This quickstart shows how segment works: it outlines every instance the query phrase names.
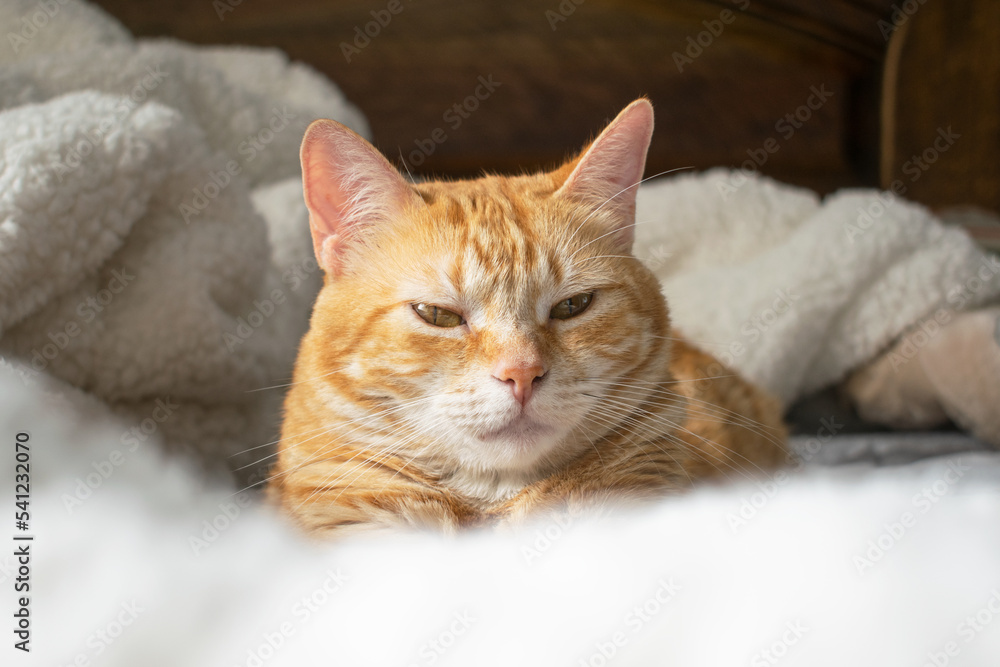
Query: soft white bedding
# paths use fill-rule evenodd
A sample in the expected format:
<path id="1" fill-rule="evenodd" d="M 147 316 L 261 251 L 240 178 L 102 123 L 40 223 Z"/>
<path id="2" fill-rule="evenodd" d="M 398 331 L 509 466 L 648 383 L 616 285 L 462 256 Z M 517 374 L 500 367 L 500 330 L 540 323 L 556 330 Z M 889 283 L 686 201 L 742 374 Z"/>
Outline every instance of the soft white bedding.
<path id="1" fill-rule="evenodd" d="M 90 396 L 29 390 L 7 368 L 0 371 L 0 430 L 8 444 L 2 459 L 3 479 L 12 480 L 12 443 L 17 431 L 30 430 L 32 478 L 32 653 L 5 664 L 200 665 L 661 665 L 779 664 L 896 666 L 932 664 L 930 654 L 953 665 L 993 666 L 1000 648 L 1000 454 L 958 452 L 905 465 L 821 467 L 847 439 L 833 439 L 798 472 L 672 499 L 643 514 L 535 525 L 509 535 L 470 535 L 457 539 L 415 534 L 320 547 L 306 543 L 248 497 L 209 487 L 175 460 L 166 460 L 153 441 L 129 451 L 120 440 L 128 425 L 116 422 Z M 16 565 L 7 549 L 1 561 L 6 619 L 13 614 L 11 588 Z M 101 474 L 117 449 L 125 459 L 106 479 Z M 898 436 L 895 451 L 906 449 Z"/>

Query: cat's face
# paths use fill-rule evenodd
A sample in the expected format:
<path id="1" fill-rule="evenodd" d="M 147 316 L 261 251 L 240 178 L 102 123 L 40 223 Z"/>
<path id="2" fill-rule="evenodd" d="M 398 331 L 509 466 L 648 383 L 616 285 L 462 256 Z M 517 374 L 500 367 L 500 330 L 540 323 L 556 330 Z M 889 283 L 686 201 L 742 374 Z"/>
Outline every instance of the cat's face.
<path id="1" fill-rule="evenodd" d="M 662 377 L 669 357 L 667 312 L 655 277 L 631 256 L 634 188 L 640 177 L 652 121 L 645 102 L 627 109 L 584 155 L 554 173 L 519 177 L 487 177 L 473 181 L 408 185 L 376 154 L 340 129 L 304 145 L 303 160 L 317 253 L 328 277 L 315 309 L 310 339 L 316 356 L 313 374 L 323 377 L 331 413 L 358 420 L 356 430 L 369 446 L 388 448 L 406 458 L 415 456 L 446 471 L 457 467 L 477 472 L 525 473 L 559 463 L 587 448 L 614 424 L 607 397 L 623 404 L 641 400 L 637 383 L 645 377 Z M 351 159 L 354 169 L 345 175 L 333 160 Z M 333 145 L 335 155 L 320 151 Z"/>

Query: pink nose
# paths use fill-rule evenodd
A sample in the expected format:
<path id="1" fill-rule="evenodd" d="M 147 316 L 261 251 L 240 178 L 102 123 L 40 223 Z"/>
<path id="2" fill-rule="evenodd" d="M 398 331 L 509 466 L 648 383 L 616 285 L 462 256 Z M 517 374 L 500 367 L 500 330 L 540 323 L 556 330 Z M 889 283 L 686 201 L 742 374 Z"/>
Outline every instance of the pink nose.
<path id="1" fill-rule="evenodd" d="M 501 359 L 492 373 L 495 378 L 510 385 L 514 397 L 523 407 L 530 398 L 535 381 L 539 380 L 546 374 L 546 369 L 539 363 L 528 365 L 507 363 Z"/>

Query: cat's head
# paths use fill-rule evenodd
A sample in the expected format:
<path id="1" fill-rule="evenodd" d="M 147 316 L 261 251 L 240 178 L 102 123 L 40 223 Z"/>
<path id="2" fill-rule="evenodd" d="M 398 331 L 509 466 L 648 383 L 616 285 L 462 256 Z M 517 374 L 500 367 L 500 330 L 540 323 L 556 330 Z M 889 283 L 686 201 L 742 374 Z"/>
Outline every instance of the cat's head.
<path id="1" fill-rule="evenodd" d="M 473 180 L 411 184 L 365 140 L 334 121 L 316 121 L 307 131 L 301 150 L 305 192 L 316 255 L 327 276 L 304 349 L 311 357 L 311 372 L 331 410 L 351 419 L 356 436 L 372 449 L 386 448 L 448 470 L 449 466 L 482 472 L 524 474 L 579 454 L 616 425 L 617 406 L 640 401 L 644 386 L 664 379 L 669 358 L 668 317 L 657 279 L 632 255 L 635 198 L 653 128 L 652 106 L 643 98 L 631 104 L 578 156 L 552 172 L 514 177 L 488 176 Z"/>

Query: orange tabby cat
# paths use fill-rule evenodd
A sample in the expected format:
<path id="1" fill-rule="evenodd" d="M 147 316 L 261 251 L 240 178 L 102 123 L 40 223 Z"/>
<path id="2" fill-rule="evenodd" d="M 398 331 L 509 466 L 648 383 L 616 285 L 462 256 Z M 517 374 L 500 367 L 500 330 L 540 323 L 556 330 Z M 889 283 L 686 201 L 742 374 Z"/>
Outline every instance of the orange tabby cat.
<path id="1" fill-rule="evenodd" d="M 581 155 L 550 173 L 411 185 L 368 142 L 335 121 L 317 121 L 308 128 L 300 151 L 314 248 L 326 278 L 299 354 L 269 494 L 298 524 L 316 535 L 352 526 L 414 525 L 448 529 L 515 522 L 543 511 L 648 499 L 686 488 L 696 479 L 772 467 L 785 459 L 784 432 L 777 402 L 735 375 L 709 377 L 716 360 L 684 342 L 672 328 L 657 278 L 632 255 L 635 197 L 653 128 L 652 106 L 643 98 L 629 105 Z"/>

